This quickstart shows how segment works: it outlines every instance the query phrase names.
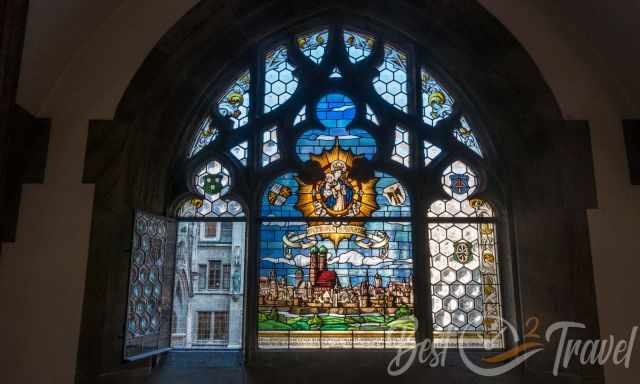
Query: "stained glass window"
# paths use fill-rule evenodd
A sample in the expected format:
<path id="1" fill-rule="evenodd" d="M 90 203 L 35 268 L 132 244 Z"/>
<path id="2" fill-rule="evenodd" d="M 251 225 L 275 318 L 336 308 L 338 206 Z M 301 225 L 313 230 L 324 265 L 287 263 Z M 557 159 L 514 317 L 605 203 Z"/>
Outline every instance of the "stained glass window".
<path id="1" fill-rule="evenodd" d="M 278 47 L 267 53 L 265 61 L 265 81 L 264 85 L 265 89 L 264 108 L 264 112 L 267 113 L 277 108 L 289 100 L 296 90 L 298 85 L 298 81 L 293 74 L 294 67 L 290 63 L 288 59 L 287 49 L 284 45 Z"/>
<path id="2" fill-rule="evenodd" d="M 392 160 L 393 160 L 405 166 L 406 167 L 410 167 L 410 152 L 409 133 L 407 130 L 400 127 L 396 127 L 395 134 L 394 148 L 392 156 Z"/>
<path id="3" fill-rule="evenodd" d="M 422 69 L 421 76 L 423 115 L 423 121 L 433 127 L 441 120 L 447 117 L 451 114 L 454 102 L 453 98 L 429 73 Z"/>
<path id="4" fill-rule="evenodd" d="M 199 152 L 205 147 L 215 140 L 218 135 L 218 131 L 213 125 L 211 117 L 206 117 L 201 123 L 198 130 L 190 151 L 189 157 L 192 157 Z"/>
<path id="5" fill-rule="evenodd" d="M 375 43 L 375 39 L 368 35 L 356 32 L 345 30 L 343 35 L 344 37 L 344 41 L 349 59 L 354 64 L 366 59 L 370 55 Z"/>
<path id="6" fill-rule="evenodd" d="M 416 62 L 421 76 L 410 76 L 409 65 L 416 47 L 394 45 L 378 33 L 324 26 L 311 32 L 286 37 L 296 45 L 291 53 L 286 38 L 274 43 L 258 73 L 246 71 L 224 93 L 217 106 L 221 115 L 231 117 L 234 130 L 219 132 L 209 118 L 202 121 L 189 152 L 190 158 L 223 134 L 225 139 L 214 144 L 221 149 L 219 159 L 210 158 L 199 165 L 189 163 L 188 190 L 177 198 L 176 213 L 197 237 L 199 221 L 243 225 L 233 237 L 233 247 L 244 244 L 245 202 L 255 201 L 254 191 L 260 194 L 255 221 L 247 222 L 247 233 L 258 234 L 246 241 L 257 246 L 257 281 L 249 282 L 257 290 L 258 306 L 246 310 L 257 314 L 257 349 L 374 349 L 410 347 L 416 344 L 415 288 L 431 293 L 432 317 L 418 320 L 431 323 L 436 347 L 497 348 L 505 346 L 499 331 L 501 310 L 497 237 L 498 217 L 495 207 L 477 196 L 486 191 L 499 195 L 490 181 L 481 179 L 487 166 L 464 105 L 456 105 L 463 117 L 452 120 L 454 139 L 446 140 L 446 132 L 433 128 L 445 119 L 453 119 L 452 110 L 455 102 L 450 92 L 425 69 L 433 63 Z M 195 268 L 202 277 L 193 284 L 207 292 L 212 269 L 222 290 L 230 290 L 235 264 L 226 259 L 211 264 L 203 258 Z M 232 319 L 236 307 L 230 307 L 228 321 L 223 308 L 201 309 L 209 313 L 206 344 L 226 340 L 215 335 L 229 334 L 230 339 L 241 337 Z M 413 228 L 412 205 L 429 207 L 424 213 L 427 242 L 412 243 Z M 401 180 L 407 177 L 442 189 L 446 198 L 415 194 Z M 264 96 L 264 110 L 249 122 L 249 101 Z M 414 256 L 428 261 L 428 274 L 414 272 Z M 330 29 L 342 34 L 344 40 L 329 44 Z M 295 68 L 288 54 L 312 62 Z M 472 167 L 461 160 L 472 153 L 477 154 Z M 410 100 L 417 100 L 422 110 L 410 110 Z M 263 81 L 250 88 L 250 75 Z M 218 241 L 216 237 L 203 237 L 205 243 Z M 302 83 L 306 92 L 296 92 Z M 247 124 L 253 129 L 235 129 Z M 443 166 L 440 176 L 432 173 Z M 217 228 L 223 238 L 224 226 Z M 374 56 L 374 48 L 383 50 Z"/>
<path id="7" fill-rule="evenodd" d="M 322 31 L 306 34 L 300 36 L 296 39 L 298 46 L 305 56 L 317 64 L 319 64 L 324 56 L 328 40 L 329 35 L 327 30 L 322 30 Z"/>
<path id="8" fill-rule="evenodd" d="M 229 150 L 233 156 L 240 161 L 242 165 L 246 166 L 247 164 L 248 152 L 248 141 L 245 141 L 233 147 Z"/>
<path id="9" fill-rule="evenodd" d="M 472 129 L 465 118 L 466 117 L 461 117 L 457 126 L 454 130 L 454 137 L 460 142 L 465 145 L 474 152 L 481 157 L 483 156 L 479 145 L 474 134 Z"/>
<path id="10" fill-rule="evenodd" d="M 407 77 L 407 55 L 402 51 L 393 46 L 386 44 L 385 49 L 384 62 L 378 67 L 379 75 L 374 78 L 373 83 L 374 88 L 379 95 L 387 102 L 403 112 L 408 112 Z"/>
<path id="11" fill-rule="evenodd" d="M 248 123 L 248 112 L 250 104 L 250 99 L 249 95 L 250 87 L 250 73 L 248 70 L 241 75 L 227 91 L 220 100 L 218 104 L 219 111 L 222 116 L 230 117 L 232 119 L 234 128 L 238 128 Z"/>
<path id="12" fill-rule="evenodd" d="M 424 162 L 425 166 L 428 166 L 442 151 L 439 147 L 424 139 L 423 144 L 423 148 Z"/>

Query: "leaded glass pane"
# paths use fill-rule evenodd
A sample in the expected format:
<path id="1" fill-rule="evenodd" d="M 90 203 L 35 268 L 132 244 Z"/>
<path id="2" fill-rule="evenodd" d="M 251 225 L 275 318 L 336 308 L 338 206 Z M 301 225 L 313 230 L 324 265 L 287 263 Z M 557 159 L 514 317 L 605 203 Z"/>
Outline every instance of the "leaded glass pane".
<path id="1" fill-rule="evenodd" d="M 439 147 L 426 140 L 423 141 L 423 146 L 424 158 L 425 166 L 428 166 L 442 151 Z"/>
<path id="2" fill-rule="evenodd" d="M 279 159 L 280 155 L 278 147 L 278 140 L 277 127 L 273 127 L 263 132 L 262 158 L 262 165 L 265 166 Z"/>
<path id="3" fill-rule="evenodd" d="M 503 338 L 499 331 L 501 327 L 500 290 L 496 249 L 495 225 L 491 223 L 433 223 L 428 225 L 428 233 L 430 253 L 430 272 L 434 337 L 434 343 L 438 347 L 485 348 L 503 348 Z"/>
<path id="4" fill-rule="evenodd" d="M 376 202 L 378 209 L 373 214 L 374 217 L 411 217 L 411 201 L 407 189 L 394 177 L 386 173 L 376 171 L 374 174 L 376 179 Z"/>
<path id="5" fill-rule="evenodd" d="M 467 199 L 460 201 L 456 199 L 446 200 L 437 200 L 432 203 L 427 213 L 429 217 L 436 217 L 440 218 L 453 217 L 465 218 L 494 217 L 494 211 L 490 204 L 484 200 L 475 198 L 476 199 Z"/>
<path id="6" fill-rule="evenodd" d="M 171 303 L 173 288 L 174 259 L 176 230 L 174 222 L 163 217 L 136 211 L 135 215 L 130 262 L 129 289 L 128 297 L 124 356 L 126 360 L 141 355 L 161 352 L 170 346 L 170 339 Z"/>
<path id="7" fill-rule="evenodd" d="M 395 137 L 394 148 L 391 158 L 395 161 L 405 166 L 406 167 L 410 167 L 410 150 L 409 133 L 407 130 L 400 127 L 396 127 L 395 133 Z"/>
<path id="8" fill-rule="evenodd" d="M 352 100 L 345 95 L 335 93 L 324 96 L 318 103 L 316 109 L 317 116 L 325 129 L 314 129 L 304 132 L 296 142 L 296 152 L 302 161 L 306 161 L 311 159 L 316 155 L 337 145 L 346 150 L 350 151 L 355 155 L 360 155 L 368 159 L 372 159 L 376 152 L 376 144 L 374 139 L 367 131 L 357 128 L 347 128 L 356 115 L 356 108 Z"/>
<path id="9" fill-rule="evenodd" d="M 360 155 L 368 159 L 372 159 L 374 157 L 376 150 L 375 140 L 367 131 L 360 129 L 329 128 L 328 130 L 313 129 L 302 134 L 296 144 L 296 151 L 301 160 L 306 161 L 311 159 L 314 155 L 318 155 L 324 150 L 329 149 L 335 145 L 337 139 L 342 147 L 351 151 L 356 155 Z"/>
<path id="10" fill-rule="evenodd" d="M 354 64 L 363 60 L 369 56 L 375 44 L 375 39 L 368 35 L 356 32 L 345 30 L 344 33 L 344 41 L 347 51 L 349 59 Z"/>
<path id="11" fill-rule="evenodd" d="M 213 125 L 211 117 L 206 117 L 201 123 L 196 135 L 189 154 L 189 158 L 193 157 L 196 154 L 216 139 L 218 135 L 218 130 Z"/>
<path id="12" fill-rule="evenodd" d="M 296 125 L 306 120 L 306 106 L 303 106 L 299 112 L 297 114 L 294 120 L 294 125 Z"/>
<path id="13" fill-rule="evenodd" d="M 373 83 L 374 88 L 379 95 L 387 102 L 403 112 L 408 112 L 407 77 L 407 55 L 402 51 L 386 43 L 385 48 L 385 54 L 383 63 L 378 67 L 379 75 L 374 78 Z"/>
<path id="14" fill-rule="evenodd" d="M 455 138 L 460 142 L 465 145 L 474 152 L 481 157 L 483 156 L 481 150 L 474 133 L 472 129 L 465 118 L 461 116 L 458 126 L 454 129 L 453 133 Z"/>
<path id="15" fill-rule="evenodd" d="M 435 128 L 437 122 L 445 118 L 451 114 L 454 102 L 453 97 L 428 73 L 423 68 L 421 72 L 422 90 L 423 118 L 424 122 Z"/>
<path id="16" fill-rule="evenodd" d="M 336 205 L 337 199 L 334 195 L 328 193 L 327 180 L 319 180 L 314 185 L 310 185 L 301 180 L 296 173 L 287 173 L 275 179 L 268 185 L 261 202 L 261 217 L 300 217 L 304 216 L 317 217 L 328 216 Z M 346 178 L 347 182 L 345 186 L 344 199 L 347 204 L 355 203 L 356 207 L 360 208 L 355 215 L 392 218 L 397 217 L 411 217 L 411 204 L 408 192 L 404 186 L 394 177 L 382 172 L 375 172 L 373 179 L 363 182 L 350 179 L 347 167 Z M 327 168 L 327 178 L 331 180 L 338 173 Z M 349 216 L 354 215 L 353 211 L 343 213 Z"/>
<path id="17" fill-rule="evenodd" d="M 477 178 L 473 170 L 464 163 L 460 161 L 456 161 L 444 169 L 441 181 L 444 191 L 458 201 L 463 201 L 473 194 L 477 187 Z"/>
<path id="18" fill-rule="evenodd" d="M 288 59 L 287 48 L 283 45 L 267 53 L 265 61 L 265 89 L 264 112 L 267 113 L 277 108 L 286 102 L 293 94 L 297 88 L 298 84 L 298 80 L 294 77 L 293 72 L 294 68 L 290 63 Z"/>
<path id="19" fill-rule="evenodd" d="M 370 121 L 377 125 L 379 125 L 379 123 L 377 117 L 375 113 L 367 103 L 366 108 L 366 118 Z"/>
<path id="20" fill-rule="evenodd" d="M 356 117 L 356 107 L 352 100 L 348 97 L 339 93 L 332 93 L 321 98 L 316 107 L 316 114 L 321 123 L 326 127 L 335 127 L 344 128 Z"/>
<path id="21" fill-rule="evenodd" d="M 181 218 L 193 218 L 216 217 L 244 217 L 244 211 L 242 205 L 238 202 L 234 200 L 223 198 L 211 202 L 208 200 L 195 197 L 187 198 L 178 205 L 177 216 Z"/>
<path id="22" fill-rule="evenodd" d="M 203 197 L 190 197 L 185 199 L 178 205 L 177 212 L 177 217 L 239 217 L 244 216 L 243 206 L 238 202 L 224 197 L 229 191 L 231 184 L 231 179 L 228 170 L 221 165 L 218 161 L 212 160 L 196 172 L 194 179 L 194 186 L 196 190 Z"/>
<path id="23" fill-rule="evenodd" d="M 240 161 L 242 165 L 246 166 L 247 164 L 248 152 L 248 141 L 244 141 L 238 145 L 231 148 L 230 151 L 233 156 Z"/>
<path id="24" fill-rule="evenodd" d="M 331 78 L 342 78 L 342 75 L 340 70 L 337 67 L 333 69 L 329 76 Z"/>
<path id="25" fill-rule="evenodd" d="M 229 191 L 231 180 L 229 171 L 225 168 L 216 160 L 212 160 L 202 167 L 196 172 L 194 181 L 195 187 L 199 193 L 204 195 L 206 199 L 212 202 L 217 200 Z"/>
<path id="26" fill-rule="evenodd" d="M 250 88 L 250 72 L 247 70 L 238 78 L 219 101 L 218 105 L 219 113 L 223 116 L 232 118 L 233 124 L 233 128 L 236 129 L 248 123 L 248 112 L 250 104 L 250 98 L 249 94 Z"/>
<path id="27" fill-rule="evenodd" d="M 296 208 L 297 196 L 299 190 L 296 173 L 287 173 L 277 178 L 268 185 L 261 201 L 261 208 L 260 215 L 263 217 L 302 217 L 302 213 Z"/>
<path id="28" fill-rule="evenodd" d="M 411 247 L 411 225 L 407 222 L 368 222 L 359 226 L 344 222 L 335 222 L 329 225 L 303 222 L 269 222 L 262 223 L 260 231 L 260 248 L 258 311 L 258 345 L 260 349 L 279 348 L 299 349 L 308 348 L 409 348 L 414 346 L 415 321 Z"/>
<path id="29" fill-rule="evenodd" d="M 305 56 L 317 64 L 321 62 L 326 50 L 329 34 L 326 29 L 321 31 L 301 35 L 296 39 L 298 46 Z"/>

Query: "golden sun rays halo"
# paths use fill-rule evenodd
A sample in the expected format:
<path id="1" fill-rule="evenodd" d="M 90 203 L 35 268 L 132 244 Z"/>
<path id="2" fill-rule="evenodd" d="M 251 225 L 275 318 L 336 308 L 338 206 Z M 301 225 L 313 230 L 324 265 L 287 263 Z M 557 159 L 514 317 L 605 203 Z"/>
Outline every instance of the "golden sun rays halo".
<path id="1" fill-rule="evenodd" d="M 311 160 L 317 162 L 327 178 L 336 176 L 335 169 L 341 171 L 339 178 L 350 187 L 353 193 L 349 202 L 338 209 L 328 206 L 322 196 L 321 189 L 326 180 L 321 180 L 312 184 L 308 184 L 298 177 L 295 177 L 299 187 L 296 208 L 306 217 L 311 218 L 316 217 L 330 219 L 348 219 L 349 222 L 340 222 L 340 225 L 350 225 L 361 226 L 365 223 L 352 220 L 358 217 L 369 217 L 377 208 L 375 189 L 378 179 L 374 177 L 366 181 L 359 181 L 352 178 L 350 174 L 354 160 L 362 157 L 354 154 L 351 150 L 340 149 L 338 137 L 334 146 L 318 155 L 311 155 Z M 352 237 L 351 233 L 340 233 L 338 229 L 337 233 L 325 234 L 321 236 L 331 240 L 337 248 L 340 241 Z M 327 224 L 326 221 L 311 223 L 310 226 Z"/>

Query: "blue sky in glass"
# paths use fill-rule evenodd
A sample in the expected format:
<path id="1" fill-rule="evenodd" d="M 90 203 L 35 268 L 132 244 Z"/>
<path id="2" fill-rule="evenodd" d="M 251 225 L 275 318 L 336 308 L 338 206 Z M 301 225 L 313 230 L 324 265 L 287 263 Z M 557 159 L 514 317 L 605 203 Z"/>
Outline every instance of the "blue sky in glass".
<path id="1" fill-rule="evenodd" d="M 325 95 L 318 103 L 316 109 L 316 114 L 321 123 L 326 127 L 337 127 L 344 128 L 355 118 L 356 112 L 356 108 L 352 100 L 348 97 L 342 94 L 336 93 Z"/>
<path id="2" fill-rule="evenodd" d="M 409 278 L 412 272 L 411 243 L 411 225 L 407 222 L 367 222 L 364 227 L 369 231 L 384 231 L 390 238 L 388 255 L 384 258 L 380 249 L 364 249 L 357 245 L 353 239 L 346 239 L 340 242 L 337 248 L 328 240 L 324 240 L 319 237 L 315 238 L 318 247 L 323 245 L 329 250 L 328 259 L 328 269 L 336 272 L 342 286 L 356 285 L 365 279 L 368 274 L 369 283 L 373 284 L 377 272 L 382 278 L 383 286 L 387 286 L 389 281 L 402 282 Z M 307 223 L 295 222 L 266 222 L 261 225 L 260 234 L 260 277 L 268 277 L 273 270 L 278 278 L 284 277 L 290 285 L 294 284 L 296 271 L 300 266 L 303 270 L 304 279 L 308 281 L 309 250 L 293 249 L 291 254 L 285 256 L 282 241 L 283 236 L 288 233 L 304 233 L 307 227 Z"/>
<path id="3" fill-rule="evenodd" d="M 356 115 L 356 108 L 352 100 L 346 96 L 341 94 L 334 93 L 325 96 L 319 102 L 316 109 L 316 115 L 325 128 L 313 129 L 302 134 L 296 144 L 296 150 L 301 160 L 305 161 L 309 160 L 311 154 L 319 154 L 324 150 L 330 149 L 334 144 L 337 136 L 343 149 L 350 150 L 355 154 L 364 156 L 368 159 L 372 159 L 376 151 L 376 143 L 372 136 L 363 129 L 353 128 L 347 128 Z"/>

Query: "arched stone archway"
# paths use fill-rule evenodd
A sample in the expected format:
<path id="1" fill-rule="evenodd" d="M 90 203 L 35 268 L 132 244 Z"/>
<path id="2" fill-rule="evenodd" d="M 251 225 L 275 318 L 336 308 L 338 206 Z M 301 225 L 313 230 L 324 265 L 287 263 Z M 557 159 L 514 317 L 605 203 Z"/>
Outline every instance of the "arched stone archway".
<path id="1" fill-rule="evenodd" d="M 252 60 L 256 43 L 313 17 L 370 19 L 414 40 L 430 52 L 445 81 L 468 98 L 464 101 L 481 121 L 484 144 L 489 144 L 496 171 L 511 199 L 507 208 L 511 213 L 512 261 L 516 285 L 507 292 L 505 309 L 518 318 L 538 313 L 546 322 L 573 319 L 577 316 L 590 324 L 590 334 L 598 335 L 584 209 L 595 205 L 591 167 L 577 168 L 586 156 L 585 142 L 569 142 L 566 131 L 583 132 L 582 125 L 563 121 L 554 98 L 532 60 L 505 28 L 474 1 L 390 1 L 328 1 L 320 5 L 286 1 L 225 3 L 220 1 L 204 1 L 183 18 L 155 47 L 136 74 L 120 103 L 114 121 L 92 121 L 84 181 L 96 183 L 96 191 L 77 375 L 88 382 L 100 374 L 130 367 L 122 365 L 120 339 L 126 304 L 127 251 L 134 207 L 165 214 L 179 186 L 180 155 L 184 152 L 196 119 L 235 72 L 228 70 L 241 61 Z M 544 366 L 555 357 L 550 347 L 540 362 L 530 362 L 531 369 Z M 459 377 L 449 369 L 428 373 L 436 378 Z M 576 300 L 594 309 L 588 313 L 581 313 L 570 303 Z M 568 145 L 577 156 L 569 160 L 560 149 Z M 562 218 L 555 223 L 546 223 L 551 215 Z M 553 165 L 560 162 L 567 164 L 566 172 Z M 291 363 L 303 364 L 302 358 L 291 357 Z M 247 323 L 252 324 L 254 314 L 247 312 Z M 246 279 L 253 281 L 255 272 L 250 270 Z M 554 299 L 549 301 L 548 290 L 554 290 Z M 385 364 L 375 360 L 377 370 Z M 574 274 L 576 268 L 584 272 L 580 275 Z"/>

